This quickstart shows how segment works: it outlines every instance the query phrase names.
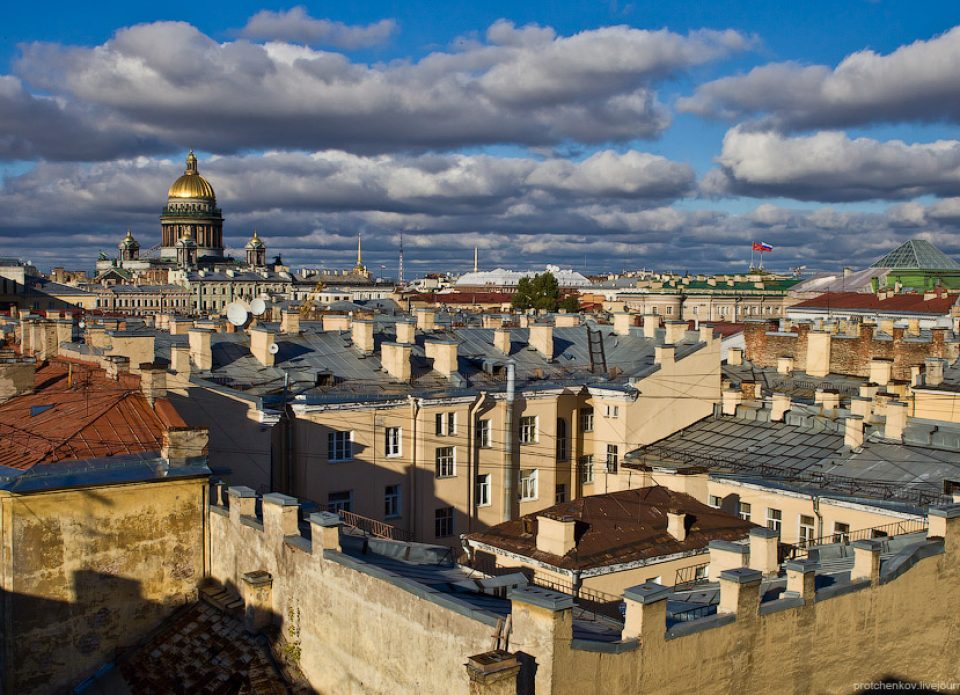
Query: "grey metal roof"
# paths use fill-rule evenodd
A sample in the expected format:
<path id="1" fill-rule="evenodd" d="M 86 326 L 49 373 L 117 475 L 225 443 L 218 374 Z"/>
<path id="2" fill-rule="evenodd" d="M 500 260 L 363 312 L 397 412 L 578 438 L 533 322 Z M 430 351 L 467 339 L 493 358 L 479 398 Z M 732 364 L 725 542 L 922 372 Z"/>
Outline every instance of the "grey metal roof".
<path id="1" fill-rule="evenodd" d="M 728 416 L 710 417 L 657 442 L 630 452 L 625 459 L 627 463 L 680 468 L 694 466 L 703 468 L 713 475 L 821 495 L 866 500 L 909 511 L 939 500 L 943 492 L 943 479 L 960 480 L 960 430 L 945 426 L 910 425 L 905 432 L 903 444 L 880 439 L 876 433 L 866 438 L 862 447 L 855 452 L 843 444 L 842 419 L 833 420 L 808 413 L 790 411 L 785 423 Z M 935 448 L 937 443 L 953 444 L 949 433 L 955 438 L 957 448 Z M 940 431 L 939 442 L 928 430 Z M 921 427 L 926 439 L 912 430 Z"/>

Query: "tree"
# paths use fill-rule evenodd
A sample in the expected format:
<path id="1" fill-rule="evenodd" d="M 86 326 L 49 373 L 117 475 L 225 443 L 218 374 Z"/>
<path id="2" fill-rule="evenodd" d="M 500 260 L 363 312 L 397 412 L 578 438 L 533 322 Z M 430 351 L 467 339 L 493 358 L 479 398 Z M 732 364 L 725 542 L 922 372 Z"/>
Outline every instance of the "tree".
<path id="1" fill-rule="evenodd" d="M 520 279 L 517 290 L 512 299 L 512 306 L 523 311 L 531 309 L 542 310 L 553 312 L 561 307 L 575 311 L 579 310 L 579 304 L 575 297 L 566 297 L 561 304 L 561 295 L 558 282 L 552 273 L 546 272 L 531 278 L 525 277 Z"/>

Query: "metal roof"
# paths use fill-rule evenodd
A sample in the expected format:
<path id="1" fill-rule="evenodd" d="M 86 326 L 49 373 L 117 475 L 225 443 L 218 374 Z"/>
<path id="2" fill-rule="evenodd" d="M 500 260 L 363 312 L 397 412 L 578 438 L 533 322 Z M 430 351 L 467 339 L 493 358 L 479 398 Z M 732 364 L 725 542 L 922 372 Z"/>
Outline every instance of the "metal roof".
<path id="1" fill-rule="evenodd" d="M 871 267 L 897 269 L 952 270 L 960 270 L 960 263 L 952 259 L 928 242 L 922 239 L 913 239 L 904 243 L 873 263 Z"/>

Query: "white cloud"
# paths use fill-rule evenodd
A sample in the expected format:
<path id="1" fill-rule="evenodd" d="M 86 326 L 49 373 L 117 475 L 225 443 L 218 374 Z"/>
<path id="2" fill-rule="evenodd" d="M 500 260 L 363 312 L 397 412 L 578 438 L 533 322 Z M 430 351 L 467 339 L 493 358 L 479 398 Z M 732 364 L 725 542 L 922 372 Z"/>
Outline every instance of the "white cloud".
<path id="1" fill-rule="evenodd" d="M 932 122 L 943 120 L 960 121 L 960 91 L 957 86 L 960 75 L 960 26 L 941 35 L 906 45 L 885 56 L 868 49 L 849 55 L 833 69 L 823 65 L 807 66 L 796 63 L 775 63 L 755 68 L 745 75 L 722 78 L 700 86 L 693 96 L 679 101 L 679 109 L 709 116 L 732 120 L 760 116 L 784 129 L 837 128 L 876 123 L 911 121 Z"/>
<path id="2" fill-rule="evenodd" d="M 397 29 L 396 22 L 389 18 L 365 26 L 347 25 L 341 22 L 310 17 L 305 7 L 298 6 L 286 11 L 278 11 L 262 10 L 250 18 L 239 34 L 244 37 L 257 40 L 283 41 L 313 45 L 324 45 L 347 49 L 352 49 L 376 46 L 386 43 Z"/>
<path id="3" fill-rule="evenodd" d="M 867 138 L 849 138 L 842 132 L 826 131 L 807 136 L 789 137 L 773 131 L 755 131 L 739 126 L 726 132 L 718 161 L 722 170 L 704 178 L 702 185 L 707 193 L 786 197 L 802 200 L 837 201 L 880 199 L 903 199 L 925 194 L 948 195 L 960 193 L 960 141 L 944 140 L 921 144 L 908 144 L 896 140 L 883 142 Z"/>

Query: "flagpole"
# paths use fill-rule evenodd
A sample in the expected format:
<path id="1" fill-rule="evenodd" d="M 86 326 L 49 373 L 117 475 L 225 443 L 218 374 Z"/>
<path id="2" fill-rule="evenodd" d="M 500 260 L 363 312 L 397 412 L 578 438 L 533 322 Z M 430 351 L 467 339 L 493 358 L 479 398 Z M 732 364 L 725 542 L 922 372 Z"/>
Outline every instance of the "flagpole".
<path id="1" fill-rule="evenodd" d="M 751 254 L 750 269 L 752 272 L 755 268 L 754 267 L 754 257 L 755 253 L 754 251 L 753 244 L 751 244 Z"/>

